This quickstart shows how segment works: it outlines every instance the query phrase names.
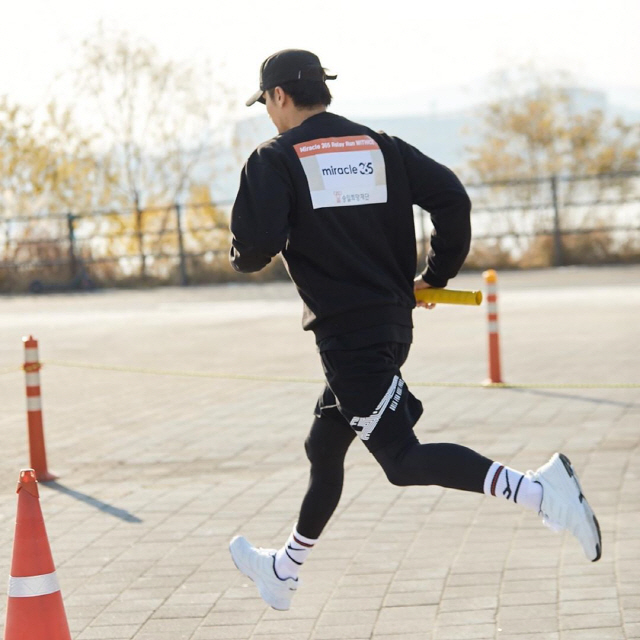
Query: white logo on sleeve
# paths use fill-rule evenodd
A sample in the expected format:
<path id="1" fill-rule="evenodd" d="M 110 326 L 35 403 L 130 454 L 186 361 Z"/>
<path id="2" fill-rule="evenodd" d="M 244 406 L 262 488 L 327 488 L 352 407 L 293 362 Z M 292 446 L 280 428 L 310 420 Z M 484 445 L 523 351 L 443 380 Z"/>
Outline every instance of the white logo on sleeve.
<path id="1" fill-rule="evenodd" d="M 384 157 L 376 141 L 367 135 L 359 135 L 318 139 L 294 145 L 308 181 L 313 208 L 362 205 L 387 202 L 387 189 Z"/>

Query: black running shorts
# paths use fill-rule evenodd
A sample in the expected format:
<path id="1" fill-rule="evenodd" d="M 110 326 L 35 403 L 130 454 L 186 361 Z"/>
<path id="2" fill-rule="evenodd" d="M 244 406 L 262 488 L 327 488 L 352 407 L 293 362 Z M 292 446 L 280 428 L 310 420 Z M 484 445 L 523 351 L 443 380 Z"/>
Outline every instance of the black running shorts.
<path id="1" fill-rule="evenodd" d="M 421 402 L 410 392 L 400 373 L 400 368 L 407 358 L 410 348 L 409 344 L 391 342 L 371 345 L 361 349 L 324 351 L 320 354 L 327 384 L 316 404 L 315 415 L 345 421 L 363 441 L 369 450 L 373 452 L 395 441 L 404 440 L 412 431 L 423 410 Z"/>

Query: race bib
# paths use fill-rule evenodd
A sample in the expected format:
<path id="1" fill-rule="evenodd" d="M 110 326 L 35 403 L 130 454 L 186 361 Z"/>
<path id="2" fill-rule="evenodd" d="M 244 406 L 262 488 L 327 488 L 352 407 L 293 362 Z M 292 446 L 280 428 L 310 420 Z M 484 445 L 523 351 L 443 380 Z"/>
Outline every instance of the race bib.
<path id="1" fill-rule="evenodd" d="M 387 202 L 387 189 L 384 157 L 376 141 L 367 135 L 323 138 L 294 145 L 308 181 L 313 208 L 363 205 Z"/>

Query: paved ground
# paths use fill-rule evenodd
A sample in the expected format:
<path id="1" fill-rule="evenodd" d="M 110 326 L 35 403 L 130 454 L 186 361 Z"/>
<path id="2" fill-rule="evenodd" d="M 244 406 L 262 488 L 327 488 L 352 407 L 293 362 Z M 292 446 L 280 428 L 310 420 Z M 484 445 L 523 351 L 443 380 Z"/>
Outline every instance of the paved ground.
<path id="1" fill-rule="evenodd" d="M 640 269 L 628 267 L 499 274 L 504 380 L 533 386 L 493 389 L 461 385 L 481 383 L 487 373 L 485 308 L 447 307 L 416 313 L 416 342 L 403 374 L 427 410 L 417 429 L 423 440 L 460 442 L 522 470 L 539 466 L 555 449 L 565 451 L 576 465 L 604 531 L 604 557 L 598 564 L 587 563 L 573 539 L 546 531 L 534 516 L 495 499 L 434 488 L 397 488 L 388 484 L 370 456 L 356 443 L 349 454 L 346 486 L 341 506 L 303 571 L 304 584 L 288 614 L 269 610 L 233 566 L 227 551 L 228 540 L 239 531 L 261 546 L 279 545 L 288 534 L 307 480 L 302 447 L 319 384 L 320 370 L 311 337 L 299 330 L 300 305 L 289 285 L 224 287 L 0 298 L 0 549 L 0 575 L 9 575 L 18 470 L 27 465 L 21 335 L 32 333 L 40 340 L 45 424 L 50 468 L 61 476 L 56 484 L 41 487 L 41 501 L 73 636 L 76 640 L 361 639 L 640 639 L 640 321 Z M 482 288 L 480 275 L 465 275 L 455 283 L 458 288 Z M 2 621 L 7 597 L 0 593 Z"/>

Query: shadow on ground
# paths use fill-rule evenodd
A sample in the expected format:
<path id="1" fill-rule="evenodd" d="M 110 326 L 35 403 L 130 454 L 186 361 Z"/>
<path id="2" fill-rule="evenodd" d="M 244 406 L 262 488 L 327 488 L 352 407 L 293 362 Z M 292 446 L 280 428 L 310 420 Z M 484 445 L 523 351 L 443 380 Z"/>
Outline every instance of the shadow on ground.
<path id="1" fill-rule="evenodd" d="M 142 523 L 141 519 L 125 510 L 111 505 L 91 496 L 65 486 L 56 481 L 50 481 L 52 482 L 40 483 L 41 485 L 72 497 L 101 511 L 127 522 L 136 523 Z"/>

